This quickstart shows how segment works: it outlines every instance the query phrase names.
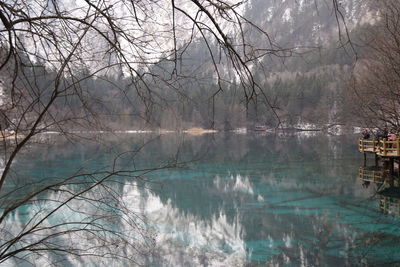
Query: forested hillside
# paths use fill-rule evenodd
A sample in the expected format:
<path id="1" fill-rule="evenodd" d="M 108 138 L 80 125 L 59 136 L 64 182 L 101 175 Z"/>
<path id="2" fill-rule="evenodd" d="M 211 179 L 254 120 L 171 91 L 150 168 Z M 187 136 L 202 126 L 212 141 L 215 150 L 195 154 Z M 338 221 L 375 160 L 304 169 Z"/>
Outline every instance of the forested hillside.
<path id="1" fill-rule="evenodd" d="M 193 73 L 202 79 L 181 78 L 175 92 L 171 92 L 167 85 L 153 84 L 158 91 L 156 96 L 149 96 L 149 104 L 136 103 L 134 108 L 128 105 L 123 108 L 128 114 L 130 109 L 146 118 L 149 126 L 165 128 L 185 128 L 195 126 L 228 130 L 246 126 L 251 129 L 258 125 L 292 127 L 301 127 L 305 124 L 314 124 L 319 128 L 326 126 L 351 122 L 348 117 L 342 114 L 345 109 L 345 88 L 356 59 L 362 47 L 359 43 L 362 34 L 374 21 L 375 10 L 365 1 L 355 0 L 338 2 L 340 14 L 336 13 L 331 2 L 309 0 L 297 1 L 269 1 L 253 0 L 246 4 L 244 14 L 257 24 L 259 28 L 268 33 L 276 50 L 254 52 L 264 56 L 257 65 L 250 65 L 255 71 L 255 79 L 262 91 L 247 101 L 246 96 L 239 84 L 238 78 L 232 66 L 227 63 L 222 52 L 217 50 L 213 45 L 198 40 L 184 52 L 178 68 L 180 72 Z M 215 59 L 225 72 L 221 74 L 223 82 L 219 81 L 212 63 L 208 57 L 209 49 L 215 54 Z M 246 33 L 252 42 L 248 46 L 249 50 L 260 46 L 257 32 L 253 30 Z M 170 71 L 171 66 L 166 62 L 159 62 L 152 71 L 161 75 Z M 133 92 L 132 99 L 137 99 Z M 246 31 L 246 24 L 242 29 Z M 137 126 L 132 119 L 133 126 Z"/>
<path id="2" fill-rule="evenodd" d="M 257 25 L 260 31 L 255 31 L 253 27 L 243 24 L 242 30 L 250 41 L 244 48 L 247 54 L 253 54 L 260 58 L 256 64 L 249 62 L 248 67 L 253 71 L 255 80 L 260 90 L 247 96 L 234 65 L 226 60 L 226 55 L 217 48 L 217 44 L 198 39 L 192 40 L 190 46 L 179 48 L 179 60 L 172 63 L 171 55 L 166 55 L 153 64 L 139 67 L 135 79 L 146 84 L 150 90 L 138 89 L 130 75 L 117 68 L 86 77 L 89 70 L 81 74 L 85 81 L 79 83 L 79 89 L 88 98 L 98 100 L 89 102 L 93 113 L 100 114 L 101 122 L 113 129 L 129 128 L 138 129 L 152 128 L 181 129 L 192 127 L 214 128 L 228 130 L 240 127 L 254 128 L 256 125 L 292 127 L 301 127 L 305 124 L 312 124 L 319 128 L 323 126 L 349 122 L 349 118 L 342 116 L 345 100 L 344 88 L 351 72 L 360 48 L 357 42 L 365 27 L 374 23 L 373 16 L 376 12 L 363 0 L 351 0 L 338 2 L 338 7 L 321 0 L 297 0 L 275 1 L 252 0 L 243 4 L 243 14 Z M 32 71 L 32 82 L 39 84 L 45 94 L 56 74 L 38 60 Z M 259 37 L 261 31 L 268 33 L 272 49 L 263 51 L 255 49 L 265 40 Z M 78 100 L 67 107 L 68 111 L 81 116 L 83 102 Z M 26 74 L 32 66 L 28 64 L 21 66 Z M 237 32 L 231 31 L 231 38 L 238 38 Z M 72 97 L 67 100 L 74 102 Z"/>

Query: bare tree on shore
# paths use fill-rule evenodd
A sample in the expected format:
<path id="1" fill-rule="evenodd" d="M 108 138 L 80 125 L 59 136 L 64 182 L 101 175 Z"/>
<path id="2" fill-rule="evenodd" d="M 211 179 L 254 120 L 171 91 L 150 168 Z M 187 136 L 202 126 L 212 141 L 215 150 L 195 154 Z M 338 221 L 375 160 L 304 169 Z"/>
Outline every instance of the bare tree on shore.
<path id="1" fill-rule="evenodd" d="M 95 98 L 94 89 L 84 84 L 90 79 L 106 79 L 110 87 L 116 86 L 107 77 L 122 77 L 130 79 L 128 88 L 118 88 L 122 97 L 126 96 L 127 90 L 134 90 L 144 105 L 143 120 L 153 105 L 163 105 L 163 98 L 153 90 L 152 85 L 161 84 L 181 97 L 182 80 L 190 78 L 196 79 L 195 74 L 181 72 L 181 62 L 185 56 L 185 51 L 199 39 L 206 43 L 217 87 L 210 101 L 223 89 L 223 84 L 232 82 L 225 77 L 227 68 L 232 69 L 243 91 L 245 103 L 249 103 L 257 95 L 274 112 L 274 108 L 260 86 L 255 82 L 252 69 L 253 63 L 265 56 L 290 56 L 294 51 L 277 46 L 265 30 L 260 28 L 243 16 L 243 1 L 180 1 L 134 0 L 66 1 L 15 0 L 0 2 L 0 71 L 2 96 L 0 110 L 1 116 L 0 121 L 3 150 L 4 167 L 0 180 L 0 264 L 7 262 L 39 264 L 54 264 L 84 257 L 100 257 L 105 260 L 124 260 L 137 264 L 142 264 L 134 255 L 145 255 L 151 253 L 152 234 L 144 225 L 139 215 L 125 206 L 123 194 L 114 190 L 110 184 L 119 183 L 118 178 L 141 180 L 146 173 L 159 169 L 176 167 L 179 162 L 173 161 L 160 167 L 147 169 L 121 168 L 118 163 L 122 156 L 136 157 L 138 151 L 129 151 L 116 157 L 107 169 L 91 171 L 79 170 L 73 175 L 41 184 L 7 187 L 14 183 L 13 165 L 19 154 L 27 149 L 36 136 L 44 132 L 55 131 L 72 140 L 84 140 L 85 136 L 70 129 L 81 131 L 104 128 L 102 112 L 113 112 L 106 99 Z M 26 205 L 32 209 L 26 221 L 17 224 L 13 223 L 13 214 Z M 264 45 L 260 47 L 247 38 L 249 32 L 256 32 Z M 154 67 L 161 62 L 168 66 L 160 72 L 154 72 Z M 126 227 L 119 230 L 116 226 L 122 224 Z"/>
<path id="2" fill-rule="evenodd" d="M 375 128 L 382 128 L 386 127 L 400 130 L 400 116 L 399 112 L 400 102 L 399 94 L 400 90 L 400 74 L 399 70 L 400 62 L 400 45 L 399 41 L 400 35 L 400 30 L 398 26 L 398 20 L 400 13 L 400 4 L 398 1 L 387 0 L 383 1 L 375 2 L 372 5 L 379 11 L 374 19 L 375 23 L 371 24 L 360 41 L 364 47 L 361 53 L 360 58 L 355 67 L 354 73 L 349 85 L 348 95 L 349 101 L 348 105 L 349 111 L 358 119 L 358 123 L 366 127 Z"/>
<path id="3" fill-rule="evenodd" d="M 224 61 L 238 76 L 248 102 L 258 90 L 250 69 L 251 62 L 266 55 L 286 52 L 273 44 L 267 33 L 242 16 L 242 3 L 238 1 L 134 1 L 40 1 L 0 1 L 0 44 L 2 48 L 0 56 L 0 70 L 2 95 L 1 112 L 1 125 L 4 167 L 0 180 L 0 264 L 8 261 L 53 264 L 75 258 L 99 256 L 103 259 L 122 259 L 138 264 L 136 254 L 148 253 L 153 241 L 149 232 L 145 228 L 139 215 L 124 206 L 123 196 L 112 188 L 108 183 L 117 182 L 119 178 L 138 180 L 146 173 L 157 169 L 124 169 L 118 166 L 118 156 L 108 169 L 88 172 L 79 169 L 74 175 L 36 185 L 32 192 L 26 186 L 6 187 L 13 183 L 13 162 L 38 134 L 54 130 L 68 138 L 78 140 L 85 137 L 69 130 L 85 130 L 100 129 L 104 127 L 99 111 L 106 112 L 110 109 L 105 99 L 94 98 L 94 89 L 84 85 L 86 81 L 93 78 L 128 77 L 131 81 L 128 88 L 118 88 L 123 96 L 127 90 L 135 90 L 146 108 L 144 115 L 154 105 L 162 103 L 162 98 L 149 86 L 159 83 L 179 95 L 181 85 L 179 81 L 192 74 L 181 73 L 179 64 L 187 48 L 199 37 L 207 44 L 218 87 L 216 94 L 223 88 L 225 66 L 220 65 L 219 58 L 224 55 Z M 247 40 L 244 28 L 259 32 L 265 39 L 266 47 L 255 47 Z M 32 210 L 27 220 L 17 224 L 12 223 L 13 214 L 26 205 Z M 162 73 L 153 73 L 151 68 L 163 61 L 169 67 Z M 161 168 L 175 167 L 177 162 L 164 164 Z M 115 223 L 122 222 L 126 227 L 120 231 Z M 137 151 L 130 151 L 123 155 L 136 155 Z M 20 195 L 14 201 L 10 201 L 14 195 Z M 220 51 L 213 50 L 216 43 Z M 92 206 L 88 210 L 82 206 Z"/>

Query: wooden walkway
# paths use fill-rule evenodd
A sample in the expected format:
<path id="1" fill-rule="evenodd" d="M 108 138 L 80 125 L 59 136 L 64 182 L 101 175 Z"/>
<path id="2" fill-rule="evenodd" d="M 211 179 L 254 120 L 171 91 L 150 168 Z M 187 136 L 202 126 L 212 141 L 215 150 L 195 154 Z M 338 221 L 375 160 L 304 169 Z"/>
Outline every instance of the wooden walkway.
<path id="1" fill-rule="evenodd" d="M 400 157 L 400 138 L 395 141 L 388 141 L 385 139 L 381 140 L 359 139 L 359 151 L 366 153 L 364 152 L 374 153 L 379 156 L 384 157 Z"/>
<path id="2" fill-rule="evenodd" d="M 378 186 L 377 191 L 380 203 L 379 204 L 380 210 L 385 214 L 393 214 L 400 217 L 400 139 L 393 141 L 389 141 L 385 139 L 380 140 L 370 139 L 359 139 L 358 148 L 360 152 L 364 153 L 364 167 L 360 167 L 358 177 L 362 181 L 366 188 L 368 188 L 369 183 L 374 183 Z M 367 154 L 372 152 L 375 156 L 375 166 L 367 167 L 366 164 Z M 397 163 L 397 170 L 395 173 L 395 163 Z"/>

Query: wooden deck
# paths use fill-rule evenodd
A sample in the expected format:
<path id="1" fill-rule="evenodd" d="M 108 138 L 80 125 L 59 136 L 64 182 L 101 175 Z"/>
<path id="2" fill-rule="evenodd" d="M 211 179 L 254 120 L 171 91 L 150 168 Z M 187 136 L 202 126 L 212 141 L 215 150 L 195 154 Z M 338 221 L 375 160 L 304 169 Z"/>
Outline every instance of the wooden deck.
<path id="1" fill-rule="evenodd" d="M 380 156 L 385 157 L 400 157 L 400 138 L 395 141 L 387 141 L 386 139 L 380 140 L 369 139 L 365 140 L 363 139 L 359 139 L 359 151 L 361 152 L 365 152 L 374 153 Z"/>
<path id="2" fill-rule="evenodd" d="M 391 214 L 400 215 L 400 199 L 396 198 L 389 197 L 385 196 L 380 196 L 380 210 L 385 214 Z"/>
<path id="3" fill-rule="evenodd" d="M 400 196 L 399 192 L 400 184 L 400 180 L 390 175 L 387 170 L 374 167 L 360 167 L 359 172 L 359 179 L 363 182 L 367 182 L 374 183 L 379 185 L 377 193 L 380 202 L 379 206 L 381 211 L 385 214 L 394 214 L 400 216 Z"/>
<path id="4" fill-rule="evenodd" d="M 383 170 L 377 170 L 371 169 L 373 170 L 364 167 L 360 167 L 359 170 L 359 179 L 362 181 L 370 182 L 375 183 L 382 183 L 385 181 L 386 175 L 385 171 Z"/>

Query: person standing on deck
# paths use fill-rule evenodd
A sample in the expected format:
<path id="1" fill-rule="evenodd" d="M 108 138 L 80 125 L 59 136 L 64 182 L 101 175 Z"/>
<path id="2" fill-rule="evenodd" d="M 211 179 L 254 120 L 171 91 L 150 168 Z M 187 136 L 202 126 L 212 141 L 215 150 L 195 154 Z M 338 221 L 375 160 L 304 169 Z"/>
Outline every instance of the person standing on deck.
<path id="1" fill-rule="evenodd" d="M 379 132 L 377 136 L 378 140 L 383 139 L 387 139 L 388 137 L 388 131 L 386 127 L 382 130 L 380 131 Z"/>
<path id="2" fill-rule="evenodd" d="M 362 131 L 363 139 L 365 140 L 370 138 L 370 134 L 368 130 L 369 129 L 365 129 Z"/>
<path id="3" fill-rule="evenodd" d="M 397 137 L 394 131 L 395 130 L 391 130 L 388 136 L 388 141 L 396 141 Z"/>

